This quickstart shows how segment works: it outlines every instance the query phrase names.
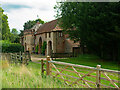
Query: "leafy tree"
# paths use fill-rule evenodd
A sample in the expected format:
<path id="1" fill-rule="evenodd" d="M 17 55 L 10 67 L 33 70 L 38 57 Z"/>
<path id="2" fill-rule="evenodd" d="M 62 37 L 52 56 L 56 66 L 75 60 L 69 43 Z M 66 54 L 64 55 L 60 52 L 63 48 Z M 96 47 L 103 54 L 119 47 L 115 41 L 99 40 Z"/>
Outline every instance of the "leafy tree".
<path id="1" fill-rule="evenodd" d="M 86 3 L 80 3 L 76 2 L 72 3 L 67 2 L 63 2 L 63 3 L 58 4 L 55 8 L 57 12 L 57 18 L 61 18 L 59 20 L 59 25 L 64 29 L 66 33 L 68 33 L 71 39 L 78 41 L 80 41 L 81 47 L 85 47 L 83 46 L 86 45 L 90 52 L 98 55 L 102 58 L 104 59 L 119 60 L 120 60 L 119 56 L 120 54 L 120 21 L 120 10 L 119 12 L 120 6 L 120 2 L 112 3 L 90 3 L 92 2 Z"/>
<path id="2" fill-rule="evenodd" d="M 10 32 L 9 25 L 8 24 L 8 20 L 6 19 L 8 19 L 7 15 L 6 15 L 2 13 L 2 39 L 5 40 L 9 40 L 10 34 L 9 36 Z"/>
<path id="3" fill-rule="evenodd" d="M 19 37 L 17 29 L 13 28 L 10 35 L 12 35 L 10 37 L 10 41 L 13 43 L 19 43 Z"/>
<path id="4" fill-rule="evenodd" d="M 16 28 L 13 28 L 11 32 L 12 34 L 17 35 L 18 35 L 18 32 Z"/>
<path id="5" fill-rule="evenodd" d="M 23 28 L 24 26 L 24 30 L 29 29 L 30 29 L 38 22 L 42 24 L 44 24 L 44 21 L 40 20 L 42 19 L 37 19 L 35 20 L 30 21 L 32 20 L 30 20 L 25 23 L 24 22 Z"/>
<path id="6" fill-rule="evenodd" d="M 20 30 L 20 34 L 19 35 L 20 37 L 24 35 L 23 32 L 23 30 Z"/>

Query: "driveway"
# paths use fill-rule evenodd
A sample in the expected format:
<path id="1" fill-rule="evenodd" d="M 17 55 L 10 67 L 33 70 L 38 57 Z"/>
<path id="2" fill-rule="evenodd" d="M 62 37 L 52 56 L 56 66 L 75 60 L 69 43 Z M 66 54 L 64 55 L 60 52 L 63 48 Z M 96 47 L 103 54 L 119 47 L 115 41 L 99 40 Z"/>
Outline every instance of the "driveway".
<path id="1" fill-rule="evenodd" d="M 31 54 L 31 60 L 34 62 L 39 62 L 41 59 L 46 60 L 46 56 L 45 56 L 38 54 Z"/>

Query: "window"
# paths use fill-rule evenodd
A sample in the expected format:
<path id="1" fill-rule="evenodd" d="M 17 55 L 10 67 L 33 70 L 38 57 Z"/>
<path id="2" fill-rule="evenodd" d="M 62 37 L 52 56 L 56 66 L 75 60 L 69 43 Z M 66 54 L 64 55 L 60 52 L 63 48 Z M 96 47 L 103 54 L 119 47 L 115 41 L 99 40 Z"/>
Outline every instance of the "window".
<path id="1" fill-rule="evenodd" d="M 49 31 L 49 39 L 51 37 L 51 33 Z"/>
<path id="2" fill-rule="evenodd" d="M 45 33 L 45 38 L 47 38 L 47 33 Z"/>
<path id="3" fill-rule="evenodd" d="M 61 32 L 59 32 L 59 37 L 62 37 L 63 35 L 63 33 Z"/>

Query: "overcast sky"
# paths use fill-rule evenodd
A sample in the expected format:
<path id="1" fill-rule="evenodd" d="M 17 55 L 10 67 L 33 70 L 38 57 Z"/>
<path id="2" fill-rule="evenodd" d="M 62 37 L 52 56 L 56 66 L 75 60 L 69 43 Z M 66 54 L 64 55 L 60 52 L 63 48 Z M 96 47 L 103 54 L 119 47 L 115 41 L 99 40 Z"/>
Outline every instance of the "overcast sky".
<path id="1" fill-rule="evenodd" d="M 44 21 L 50 21 L 55 19 L 54 15 L 56 14 L 55 10 L 53 8 L 56 4 L 56 0 L 0 0 L 0 5 L 1 3 L 3 10 L 4 8 L 4 13 L 7 14 L 8 18 L 8 22 L 10 27 L 10 29 L 15 28 L 18 30 L 22 30 L 23 29 L 23 25 L 26 21 L 30 20 L 34 20 L 37 19 L 37 15 L 40 16 L 38 17 Z"/>

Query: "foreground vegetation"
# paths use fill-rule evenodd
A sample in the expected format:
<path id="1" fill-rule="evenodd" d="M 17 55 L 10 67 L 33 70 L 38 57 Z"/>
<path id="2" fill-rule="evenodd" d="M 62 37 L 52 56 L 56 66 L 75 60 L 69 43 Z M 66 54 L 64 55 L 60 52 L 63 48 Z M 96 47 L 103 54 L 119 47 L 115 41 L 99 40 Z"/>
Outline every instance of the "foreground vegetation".
<path id="1" fill-rule="evenodd" d="M 3 61 L 2 64 L 2 88 L 58 88 L 67 87 L 65 88 L 69 87 L 65 85 L 58 80 L 56 79 L 54 79 L 49 76 L 45 76 L 45 75 L 43 76 L 41 75 L 40 64 L 38 64 L 30 62 L 28 66 L 14 66 L 16 65 L 11 66 L 7 63 L 9 62 Z"/>
<path id="2" fill-rule="evenodd" d="M 0 61 L 0 65 L 2 62 L 2 88 L 69 88 L 73 87 L 80 88 L 84 88 L 83 86 L 79 85 L 79 86 L 75 84 L 72 86 L 71 87 L 67 85 L 63 84 L 66 83 L 62 80 L 57 78 L 50 77 L 57 74 L 53 73 L 55 72 L 52 72 L 50 76 L 46 76 L 46 72 L 44 72 L 44 75 L 41 75 L 41 65 L 39 63 L 29 62 L 30 63 L 26 66 L 22 65 L 12 65 L 12 66 L 6 61 Z M 88 66 L 96 67 L 97 63 L 98 64 L 102 65 L 102 68 L 107 68 L 117 70 L 118 67 L 117 66 L 115 63 L 109 62 L 109 63 L 101 61 L 100 60 L 97 56 L 91 55 L 80 55 L 79 57 L 66 59 L 56 59 L 56 61 L 62 61 L 70 63 L 83 65 Z M 80 68 L 75 68 L 77 71 L 82 73 L 86 74 L 90 71 L 91 71 L 90 69 Z M 61 73 L 68 75 L 79 78 L 79 76 L 75 73 L 73 73 L 68 71 L 64 71 Z M 115 74 L 107 73 L 110 78 L 114 80 L 118 80 L 118 74 Z M 101 83 L 105 85 L 114 87 L 110 82 L 110 81 L 105 80 L 101 80 Z M 88 80 L 96 83 L 96 78 L 94 77 L 84 77 L 84 80 Z M 64 76 L 63 75 L 64 79 L 69 80 L 73 82 L 77 80 L 77 79 L 69 77 Z M 55 64 L 59 71 L 62 71 L 58 68 L 63 68 L 63 69 L 67 66 L 61 65 L 59 65 Z M 89 83 L 88 83 L 93 89 L 95 86 L 95 84 Z M 85 85 L 81 79 L 78 83 L 81 84 Z M 71 70 L 74 71 L 71 67 L 68 67 L 67 70 Z M 90 74 L 96 76 L 96 72 L 92 73 Z M 52 71 L 57 71 L 55 69 L 55 68 L 52 68 Z M 104 78 L 106 77 L 102 74 L 100 75 Z M 57 77 L 62 77 L 59 75 L 57 75 Z M 68 82 L 69 85 L 72 84 Z M 43 67 L 46 68 L 46 65 Z M 117 85 L 119 84 L 117 83 L 116 83 Z M 82 74 L 81 76 L 83 76 Z"/>

